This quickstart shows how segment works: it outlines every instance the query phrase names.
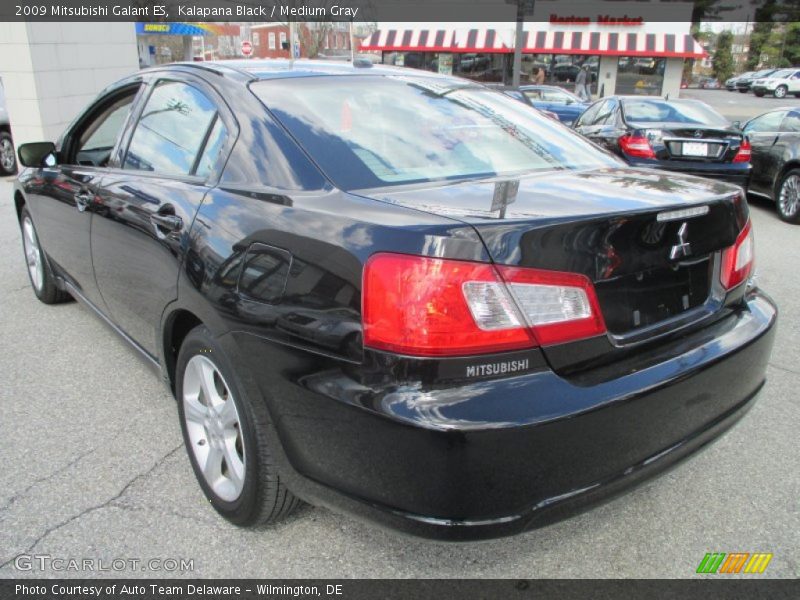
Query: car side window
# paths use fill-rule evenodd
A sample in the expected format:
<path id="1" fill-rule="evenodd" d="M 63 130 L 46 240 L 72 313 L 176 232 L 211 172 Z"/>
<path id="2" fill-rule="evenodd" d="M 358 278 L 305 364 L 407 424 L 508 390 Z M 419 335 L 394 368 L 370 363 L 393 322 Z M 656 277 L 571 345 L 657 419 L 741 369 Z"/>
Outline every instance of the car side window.
<path id="1" fill-rule="evenodd" d="M 227 134 L 214 103 L 196 87 L 185 83 L 173 81 L 160 81 L 153 90 L 143 110 L 130 141 L 123 165 L 124 169 L 139 170 L 174 176 L 195 175 L 205 176 L 211 171 Z"/>
<path id="2" fill-rule="evenodd" d="M 780 130 L 780 126 L 788 111 L 774 111 L 755 118 L 746 124 L 744 131 L 747 133 L 766 133 L 777 132 Z"/>
<path id="3" fill-rule="evenodd" d="M 592 124 L 597 125 L 602 125 L 614 122 L 617 104 L 614 100 L 607 100 L 600 109 Z"/>
<path id="4" fill-rule="evenodd" d="M 553 103 L 564 104 L 569 104 L 571 99 L 565 94 L 558 91 L 549 90 L 542 92 L 542 97 L 545 101 Z"/>
<path id="5" fill-rule="evenodd" d="M 591 124 L 601 108 L 608 101 L 599 101 L 594 104 L 590 106 L 583 112 L 575 123 L 575 126 L 585 126 Z"/>
<path id="6" fill-rule="evenodd" d="M 85 122 L 80 125 L 73 146 L 74 152 L 63 161 L 68 164 L 103 167 L 107 165 L 114 147 L 130 112 L 131 107 L 138 87 L 113 101 Z"/>
<path id="7" fill-rule="evenodd" d="M 528 90 L 524 92 L 526 97 L 533 101 L 541 101 L 543 98 L 543 93 L 539 90 Z"/>
<path id="8" fill-rule="evenodd" d="M 790 111 L 786 116 L 781 123 L 780 128 L 780 132 L 800 133 L 800 111 Z"/>

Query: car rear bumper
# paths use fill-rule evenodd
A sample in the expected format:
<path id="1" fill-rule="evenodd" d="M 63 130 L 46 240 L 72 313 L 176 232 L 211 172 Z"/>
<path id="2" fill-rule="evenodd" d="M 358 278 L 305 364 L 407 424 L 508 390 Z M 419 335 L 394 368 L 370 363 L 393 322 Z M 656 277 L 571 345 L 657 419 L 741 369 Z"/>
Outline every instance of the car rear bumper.
<path id="1" fill-rule="evenodd" d="M 557 521 L 610 497 L 662 471 L 719 436 L 747 411 L 764 382 L 767 361 L 772 347 L 777 310 L 767 296 L 752 291 L 745 304 L 713 325 L 646 351 L 650 365 L 618 376 L 601 369 L 568 379 L 548 370 L 517 376 L 452 386 L 360 384 L 340 368 L 300 377 L 295 369 L 285 381 L 269 380 L 271 410 L 291 473 L 286 475 L 290 487 L 303 498 L 416 535 L 443 540 L 470 540 L 510 535 Z"/>
<path id="2" fill-rule="evenodd" d="M 751 163 L 706 163 L 686 161 L 657 161 L 649 160 L 639 161 L 629 159 L 628 161 L 632 166 L 654 168 L 707 178 L 734 184 L 747 189 L 751 171 Z"/>

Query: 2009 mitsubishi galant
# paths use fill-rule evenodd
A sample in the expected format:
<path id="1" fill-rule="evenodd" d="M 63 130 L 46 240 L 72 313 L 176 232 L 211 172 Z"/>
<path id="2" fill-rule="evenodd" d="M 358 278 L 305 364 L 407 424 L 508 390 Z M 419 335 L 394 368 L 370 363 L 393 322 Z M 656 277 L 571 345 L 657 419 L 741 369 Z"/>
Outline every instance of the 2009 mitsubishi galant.
<path id="1" fill-rule="evenodd" d="M 777 309 L 752 281 L 754 246 L 747 205 L 738 186 L 664 172 L 632 169 L 560 125 L 509 98 L 459 79 L 402 69 L 327 64 L 248 61 L 176 65 L 143 71 L 106 89 L 56 143 L 27 144 L 18 150 L 23 165 L 14 193 L 30 278 L 38 299 L 50 304 L 74 295 L 102 317 L 159 371 L 176 396 L 189 458 L 203 491 L 219 513 L 238 525 L 256 525 L 282 518 L 302 499 L 352 513 L 416 534 L 450 540 L 503 536 L 554 521 L 661 471 L 718 436 L 742 416 L 764 382 Z"/>

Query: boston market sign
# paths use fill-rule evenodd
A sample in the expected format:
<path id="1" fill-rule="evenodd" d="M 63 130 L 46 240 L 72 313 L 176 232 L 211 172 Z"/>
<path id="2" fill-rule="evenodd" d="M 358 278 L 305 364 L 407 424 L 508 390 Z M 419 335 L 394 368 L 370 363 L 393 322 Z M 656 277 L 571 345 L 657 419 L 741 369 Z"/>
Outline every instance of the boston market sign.
<path id="1" fill-rule="evenodd" d="M 643 25 L 645 21 L 643 17 L 629 17 L 627 14 L 620 17 L 615 17 L 607 15 L 598 15 L 595 21 L 598 25 L 611 26 L 638 26 Z M 572 25 L 587 25 L 592 23 L 591 17 L 585 17 L 572 15 L 568 16 L 561 16 L 554 14 L 550 14 L 549 21 L 551 24 Z"/>

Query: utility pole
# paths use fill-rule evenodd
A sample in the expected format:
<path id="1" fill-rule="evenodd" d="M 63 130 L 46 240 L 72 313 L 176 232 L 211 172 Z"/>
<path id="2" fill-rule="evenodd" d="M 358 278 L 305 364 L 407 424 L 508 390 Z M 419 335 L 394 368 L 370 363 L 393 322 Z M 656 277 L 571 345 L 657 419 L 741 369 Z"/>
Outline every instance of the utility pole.
<path id="1" fill-rule="evenodd" d="M 354 63 L 355 59 L 355 48 L 353 30 L 353 23 L 352 18 L 349 22 L 349 33 L 350 45 L 351 63 Z"/>
<path id="2" fill-rule="evenodd" d="M 290 58 L 289 65 L 292 69 L 294 65 L 295 31 L 295 24 L 293 20 L 289 20 L 289 44 Z"/>
<path id="3" fill-rule="evenodd" d="M 518 88 L 520 84 L 521 65 L 522 53 L 524 14 L 524 7 L 526 0 L 517 0 L 516 26 L 515 41 L 512 76 L 512 84 L 514 88 Z"/>

